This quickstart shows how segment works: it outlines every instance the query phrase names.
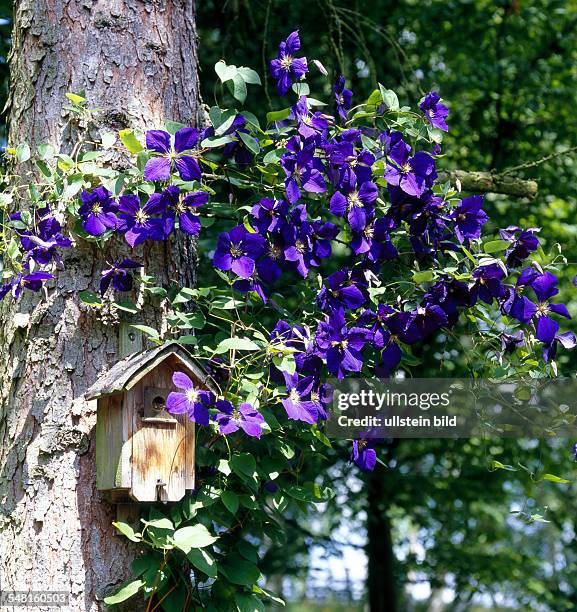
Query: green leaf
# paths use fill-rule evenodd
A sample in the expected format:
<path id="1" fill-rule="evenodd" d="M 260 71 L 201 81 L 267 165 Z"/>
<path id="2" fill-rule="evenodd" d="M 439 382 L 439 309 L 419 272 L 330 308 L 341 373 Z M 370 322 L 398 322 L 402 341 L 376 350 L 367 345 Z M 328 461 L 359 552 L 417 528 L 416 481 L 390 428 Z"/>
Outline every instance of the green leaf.
<path id="1" fill-rule="evenodd" d="M 233 338 L 228 338 L 220 342 L 218 346 L 216 347 L 215 352 L 220 354 L 226 352 L 230 350 L 253 351 L 261 350 L 260 349 L 259 345 L 247 338 L 240 338 L 237 337 Z"/>
<path id="2" fill-rule="evenodd" d="M 253 137 L 246 133 L 242 132 L 238 132 L 238 134 L 241 139 L 249 150 L 256 155 L 260 152 L 260 147 L 257 140 Z"/>
<path id="3" fill-rule="evenodd" d="M 62 199 L 66 200 L 71 199 L 78 194 L 78 193 L 82 188 L 84 181 L 83 175 L 79 174 L 74 174 L 67 177 L 66 181 L 66 185 L 62 194 Z"/>
<path id="4" fill-rule="evenodd" d="M 278 111 L 272 111 L 267 113 L 266 116 L 267 123 L 271 123 L 279 121 L 283 121 L 285 119 L 289 117 L 291 110 L 290 108 L 286 108 Z"/>
<path id="5" fill-rule="evenodd" d="M 434 278 L 434 272 L 431 270 L 426 270 L 424 271 L 416 272 L 412 277 L 413 281 L 418 284 L 432 281 Z"/>
<path id="6" fill-rule="evenodd" d="M 31 151 L 30 146 L 26 143 L 20 143 L 16 148 L 16 153 L 15 153 L 17 161 L 21 163 L 29 160 L 31 156 Z"/>
<path id="7" fill-rule="evenodd" d="M 247 453 L 243 453 L 241 454 L 234 454 L 230 460 L 230 466 L 233 471 L 238 474 L 244 476 L 252 477 L 256 470 L 256 463 L 255 459 L 251 454 Z"/>
<path id="8" fill-rule="evenodd" d="M 228 460 L 222 459 L 219 462 L 217 470 L 228 476 L 231 472 L 231 469 Z"/>
<path id="9" fill-rule="evenodd" d="M 144 147 L 142 145 L 138 140 L 133 130 L 131 129 L 123 129 L 118 132 L 120 139 L 123 144 L 132 154 L 136 154 L 143 150 Z"/>
<path id="10" fill-rule="evenodd" d="M 93 306 L 102 306 L 102 301 L 100 297 L 93 292 L 87 291 L 81 291 L 78 295 L 80 300 L 84 303 Z"/>
<path id="11" fill-rule="evenodd" d="M 483 245 L 483 249 L 485 253 L 493 253 L 506 250 L 510 246 L 510 242 L 506 240 L 495 240 L 487 242 Z"/>
<path id="12" fill-rule="evenodd" d="M 177 131 L 178 131 L 183 128 L 187 126 L 186 125 L 182 123 L 169 120 L 167 120 L 166 122 L 165 120 L 165 125 L 166 131 L 172 135 L 175 135 Z"/>
<path id="13" fill-rule="evenodd" d="M 151 337 L 158 338 L 159 338 L 159 332 L 155 329 L 151 327 L 143 325 L 137 324 L 135 325 L 131 325 L 131 327 Z"/>
<path id="14" fill-rule="evenodd" d="M 382 100 L 388 109 L 395 110 L 399 110 L 400 107 L 398 98 L 395 92 L 389 89 L 385 89 L 382 85 L 379 84 L 379 88 Z"/>
<path id="15" fill-rule="evenodd" d="M 227 509 L 231 514 L 235 515 L 239 507 L 239 500 L 237 495 L 232 491 L 224 491 L 221 497 L 223 503 Z"/>
<path id="16" fill-rule="evenodd" d="M 39 156 L 43 159 L 49 159 L 53 158 L 56 154 L 56 150 L 54 146 L 50 144 L 40 144 L 37 148 Z"/>
<path id="17" fill-rule="evenodd" d="M 237 73 L 237 68 L 233 65 L 228 66 L 223 60 L 218 60 L 220 61 L 215 64 L 214 68 L 219 78 L 222 83 L 233 79 Z"/>
<path id="18" fill-rule="evenodd" d="M 176 546 L 187 555 L 192 548 L 203 548 L 212 544 L 218 539 L 211 535 L 207 528 L 200 523 L 193 526 L 184 527 L 175 531 L 173 538 Z"/>
<path id="19" fill-rule="evenodd" d="M 85 102 L 86 102 L 86 98 L 83 96 L 73 93 L 65 93 L 65 96 L 74 104 L 79 105 Z"/>
<path id="20" fill-rule="evenodd" d="M 502 469 L 508 471 L 518 471 L 518 469 L 510 465 L 507 465 L 500 462 L 496 460 L 492 460 L 490 463 L 489 468 L 492 471 L 499 469 Z"/>
<path id="21" fill-rule="evenodd" d="M 548 481 L 561 484 L 570 484 L 571 481 L 567 479 L 559 477 L 555 475 L 549 473 L 545 473 L 539 480 L 544 481 Z"/>
<path id="22" fill-rule="evenodd" d="M 308 84 L 304 82 L 297 82 L 299 83 L 294 83 L 292 86 L 292 90 L 299 96 L 308 96 L 310 92 L 310 88 Z"/>
<path id="23" fill-rule="evenodd" d="M 228 83 L 229 88 L 234 98 L 243 104 L 245 102 L 247 95 L 247 87 L 245 82 L 240 74 L 235 74 L 234 78 L 230 81 Z"/>
<path id="24" fill-rule="evenodd" d="M 137 580 L 127 583 L 125 583 L 119 591 L 115 594 L 111 596 L 104 598 L 104 602 L 109 605 L 117 604 L 126 600 L 135 595 L 145 584 L 145 582 L 141 580 Z"/>
<path id="25" fill-rule="evenodd" d="M 257 72 L 250 68 L 242 66 L 244 67 L 238 67 L 237 72 L 247 84 L 254 84 L 261 85 L 261 81 L 260 77 Z"/>
<path id="26" fill-rule="evenodd" d="M 214 560 L 205 550 L 199 549 L 192 549 L 187 554 L 188 560 L 197 568 L 212 578 L 217 578 L 217 566 Z"/>
<path id="27" fill-rule="evenodd" d="M 130 540 L 134 542 L 140 542 L 142 539 L 142 534 L 135 532 L 133 528 L 129 525 L 125 523 L 121 522 L 113 522 L 112 524 L 124 535 Z"/>
<path id="28" fill-rule="evenodd" d="M 101 143 L 103 148 L 106 149 L 110 148 L 115 144 L 116 140 L 116 135 L 114 132 L 108 131 L 101 134 Z"/>
<path id="29" fill-rule="evenodd" d="M 238 612 L 264 612 L 265 608 L 263 602 L 259 598 L 254 595 L 246 593 L 235 593 L 234 598 Z"/>
<path id="30" fill-rule="evenodd" d="M 237 553 L 232 553 L 223 560 L 219 567 L 220 572 L 231 582 L 235 584 L 250 586 L 257 582 L 260 576 L 260 569 L 254 564 L 245 559 Z"/>

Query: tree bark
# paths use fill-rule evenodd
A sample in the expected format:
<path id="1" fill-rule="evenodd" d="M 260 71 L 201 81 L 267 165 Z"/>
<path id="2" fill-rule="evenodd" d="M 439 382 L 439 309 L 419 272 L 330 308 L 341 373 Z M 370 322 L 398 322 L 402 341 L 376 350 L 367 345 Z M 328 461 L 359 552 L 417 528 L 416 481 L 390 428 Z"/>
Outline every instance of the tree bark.
<path id="1" fill-rule="evenodd" d="M 399 612 L 399 602 L 393 538 L 391 521 L 388 512 L 396 485 L 390 474 L 383 474 L 383 470 L 378 466 L 368 476 L 366 488 L 367 492 L 367 537 L 366 552 L 368 564 L 367 589 L 370 612 Z M 398 443 L 395 439 L 386 450 L 387 458 Z"/>
<path id="2" fill-rule="evenodd" d="M 79 302 L 77 291 L 96 288 L 101 267 L 93 245 L 79 244 L 65 255 L 64 266 L 47 298 L 27 295 L 19 304 L 5 298 L 0 307 L 0 577 L 0 590 L 45 590 L 70 592 L 70 610 L 91 612 L 105 608 L 100 600 L 130 575 L 129 564 L 135 553 L 124 538 L 117 537 L 110 523 L 116 518 L 114 507 L 104 502 L 95 488 L 94 436 L 95 403 L 83 400 L 84 391 L 118 359 L 118 326 L 93 314 Z M 11 57 L 10 144 L 26 141 L 33 145 L 48 142 L 64 151 L 70 150 L 78 129 L 63 109 L 65 92 L 85 92 L 90 108 L 101 108 L 97 128 L 160 128 L 166 118 L 196 125 L 199 108 L 194 0 L 17 0 Z M 178 241 L 148 247 L 135 258 L 149 262 L 159 282 L 194 282 L 195 254 L 192 242 Z"/>

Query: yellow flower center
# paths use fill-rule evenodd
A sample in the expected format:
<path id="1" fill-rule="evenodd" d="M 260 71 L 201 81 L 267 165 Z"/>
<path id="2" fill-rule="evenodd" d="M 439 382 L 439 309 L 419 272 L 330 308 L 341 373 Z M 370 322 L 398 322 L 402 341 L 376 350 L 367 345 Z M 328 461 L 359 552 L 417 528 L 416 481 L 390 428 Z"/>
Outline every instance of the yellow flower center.
<path id="1" fill-rule="evenodd" d="M 289 70 L 291 67 L 293 61 L 293 57 L 289 55 L 285 55 L 281 60 L 281 65 L 285 70 Z"/>
<path id="2" fill-rule="evenodd" d="M 92 205 L 91 209 L 92 213 L 96 214 L 100 214 L 102 211 L 103 210 L 101 205 L 98 203 L 96 203 Z"/>
<path id="3" fill-rule="evenodd" d="M 401 169 L 403 173 L 408 174 L 406 173 L 410 173 L 412 169 L 409 163 L 407 163 L 403 165 Z"/>
<path id="4" fill-rule="evenodd" d="M 296 388 L 292 388 L 290 392 L 289 397 L 290 400 L 295 403 L 299 403 L 300 401 L 300 396 Z"/>
<path id="5" fill-rule="evenodd" d="M 194 403 L 197 401 L 198 397 L 198 391 L 193 388 L 189 388 L 191 389 L 187 389 L 185 393 L 186 397 L 189 402 Z"/>
<path id="6" fill-rule="evenodd" d="M 353 208 L 358 207 L 363 207 L 363 203 L 360 199 L 358 193 L 359 192 L 353 191 L 348 196 L 348 201 L 349 207 Z"/>
<path id="7" fill-rule="evenodd" d="M 149 217 L 143 210 L 140 210 L 136 212 L 135 217 L 136 222 L 140 224 L 144 224 L 147 221 Z"/>
<path id="8" fill-rule="evenodd" d="M 538 304 L 537 309 L 537 313 L 539 316 L 543 316 L 547 315 L 550 311 L 550 308 L 547 302 L 543 302 Z"/>
<path id="9" fill-rule="evenodd" d="M 235 258 L 239 257 L 243 255 L 243 252 L 240 246 L 241 245 L 232 244 L 230 248 L 230 254 Z"/>

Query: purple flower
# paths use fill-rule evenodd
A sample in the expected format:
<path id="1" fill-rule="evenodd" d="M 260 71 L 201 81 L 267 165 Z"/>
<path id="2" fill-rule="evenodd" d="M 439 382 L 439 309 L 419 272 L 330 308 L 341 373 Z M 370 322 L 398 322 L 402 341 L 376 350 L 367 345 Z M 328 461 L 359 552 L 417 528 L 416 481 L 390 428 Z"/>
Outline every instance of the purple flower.
<path id="1" fill-rule="evenodd" d="M 142 267 L 142 265 L 130 259 L 125 259 L 118 263 L 112 263 L 110 268 L 102 271 L 100 283 L 100 291 L 101 295 L 105 294 L 111 283 L 115 290 L 123 292 L 131 291 L 133 287 L 133 279 L 132 270 Z"/>
<path id="2" fill-rule="evenodd" d="M 327 130 L 329 123 L 326 117 L 318 111 L 312 114 L 309 110 L 306 96 L 300 96 L 298 102 L 292 109 L 290 118 L 296 120 L 298 125 L 297 129 L 300 134 L 305 138 L 311 137 Z"/>
<path id="3" fill-rule="evenodd" d="M 351 108 L 352 96 L 353 94 L 351 90 L 345 88 L 345 77 L 341 75 L 338 79 L 333 89 L 335 97 L 337 112 L 343 121 L 347 121 L 348 112 Z"/>
<path id="4" fill-rule="evenodd" d="M 544 344 L 543 351 L 543 356 L 545 361 L 549 361 L 555 358 L 557 347 L 560 343 L 565 349 L 571 349 L 576 346 L 577 340 L 573 332 L 565 332 L 558 335 L 559 324 L 555 321 L 547 317 L 540 317 L 537 323 L 537 338 Z M 544 323 L 540 324 L 541 320 Z"/>
<path id="5" fill-rule="evenodd" d="M 317 297 L 317 303 L 322 310 L 335 310 L 339 308 L 349 309 L 353 310 L 358 308 L 366 302 L 367 296 L 366 292 L 367 284 L 364 278 L 347 269 L 343 269 L 328 276 L 326 280 L 326 285 L 322 287 Z"/>
<path id="6" fill-rule="evenodd" d="M 89 234 L 95 236 L 99 236 L 116 227 L 118 220 L 116 214 L 117 210 L 117 206 L 112 198 L 112 194 L 104 187 L 97 187 L 91 192 L 87 191 L 83 191 L 80 197 L 83 203 L 79 210 L 79 214 L 82 220 L 82 228 Z"/>
<path id="7" fill-rule="evenodd" d="M 495 263 L 481 266 L 473 271 L 472 275 L 476 280 L 472 290 L 473 298 L 476 302 L 477 297 L 489 305 L 492 304 L 493 300 L 502 298 L 505 294 L 505 290 L 502 281 L 506 274 L 501 265 Z"/>
<path id="8" fill-rule="evenodd" d="M 410 158 L 411 147 L 393 132 L 391 143 L 393 143 L 388 154 L 394 164 L 387 164 L 385 170 L 384 177 L 389 185 L 400 187 L 406 193 L 413 196 L 420 197 L 434 182 L 437 176 L 434 159 L 428 153 L 418 152 Z"/>
<path id="9" fill-rule="evenodd" d="M 192 213 L 199 207 L 204 205 L 208 202 L 209 196 L 208 192 L 202 191 L 197 191 L 186 194 L 175 206 L 175 211 L 178 216 L 180 230 L 190 235 L 196 236 L 200 233 L 201 225 L 200 217 Z"/>
<path id="10" fill-rule="evenodd" d="M 216 407 L 219 411 L 215 418 L 219 426 L 219 430 L 222 435 L 227 435 L 242 429 L 248 436 L 260 438 L 262 433 L 262 427 L 265 422 L 264 418 L 250 403 L 242 403 L 237 409 L 229 400 L 220 400 L 216 402 Z"/>
<path id="11" fill-rule="evenodd" d="M 373 443 L 370 441 L 363 439 L 358 440 L 354 440 L 350 460 L 361 469 L 365 471 L 373 471 L 376 464 L 377 458 Z"/>
<path id="12" fill-rule="evenodd" d="M 367 224 L 367 219 L 371 214 L 373 210 L 372 205 L 378 197 L 378 188 L 376 184 L 372 182 L 365 182 L 357 189 L 353 189 L 345 193 L 338 191 L 333 194 L 330 201 L 330 209 L 333 214 L 341 217 L 347 214 L 347 219 L 353 230 L 363 230 Z"/>
<path id="13" fill-rule="evenodd" d="M 345 320 L 344 309 L 339 309 L 318 325 L 315 341 L 321 355 L 326 359 L 328 372 L 340 379 L 344 377 L 346 372 L 358 372 L 362 370 L 363 361 L 361 351 L 367 341 L 369 335 L 366 329 L 356 327 L 348 328 Z"/>
<path id="14" fill-rule="evenodd" d="M 125 238 L 130 246 L 134 247 L 149 239 L 158 241 L 163 240 L 172 229 L 169 218 L 161 219 L 152 216 L 158 212 L 158 201 L 147 202 L 142 208 L 139 197 L 135 195 L 124 195 L 119 198 L 119 204 L 120 218 L 117 228 L 120 232 L 124 232 Z"/>
<path id="15" fill-rule="evenodd" d="M 328 419 L 328 407 L 331 403 L 333 398 L 333 388 L 328 384 L 320 384 L 317 388 L 313 388 L 310 395 L 310 400 L 316 406 L 318 417 L 324 420 Z"/>
<path id="16" fill-rule="evenodd" d="M 524 334 L 522 330 L 519 330 L 511 334 L 504 332 L 501 335 L 501 349 L 503 353 L 513 353 L 516 349 L 525 345 L 525 338 Z"/>
<path id="17" fill-rule="evenodd" d="M 372 167 L 375 162 L 375 157 L 371 152 L 364 150 L 357 152 L 353 144 L 349 141 L 345 140 L 341 140 L 341 142 L 328 144 L 323 146 L 328 159 L 328 174 L 332 182 L 337 188 L 350 190 L 354 189 L 357 184 L 362 184 L 372 179 Z"/>
<path id="18" fill-rule="evenodd" d="M 277 80 L 277 90 L 280 96 L 284 96 L 288 91 L 293 83 L 301 79 L 308 70 L 307 62 L 306 58 L 296 58 L 295 55 L 300 48 L 300 41 L 297 30 L 290 34 L 286 40 L 280 43 L 277 59 L 273 59 L 270 64 L 271 75 Z"/>
<path id="19" fill-rule="evenodd" d="M 208 408 L 214 404 L 215 399 L 213 393 L 209 391 L 195 388 L 191 379 L 184 372 L 175 372 L 172 379 L 174 385 L 183 391 L 169 393 L 166 402 L 167 411 L 172 414 L 187 414 L 190 420 L 206 427 L 209 423 L 209 412 Z"/>
<path id="20" fill-rule="evenodd" d="M 40 265 L 45 265 L 50 264 L 54 259 L 59 265 L 63 265 L 58 250 L 59 249 L 72 247 L 72 241 L 61 233 L 62 227 L 60 223 L 55 217 L 53 212 L 50 208 L 46 207 L 35 211 L 35 233 L 27 230 L 20 233 L 20 240 L 22 247 L 27 253 L 27 261 L 31 259 Z M 16 213 L 10 216 L 12 221 L 21 221 L 20 213 Z"/>
<path id="21" fill-rule="evenodd" d="M 20 273 L 0 288 L 0 300 L 4 298 L 10 291 L 14 299 L 18 299 L 21 295 L 24 289 L 26 289 L 37 292 L 41 289 L 45 281 L 56 278 L 53 275 L 46 272 L 33 272 L 35 273 L 24 274 Z"/>
<path id="22" fill-rule="evenodd" d="M 303 421 L 314 425 L 318 419 L 318 409 L 316 403 L 311 400 L 310 396 L 314 383 L 314 379 L 311 375 L 300 379 L 298 374 L 290 374 L 283 371 L 288 398 L 281 400 L 289 419 Z"/>
<path id="23" fill-rule="evenodd" d="M 433 127 L 448 132 L 448 127 L 445 120 L 448 115 L 449 109 L 445 105 L 440 102 L 440 95 L 434 91 L 427 94 L 419 106 Z"/>
<path id="24" fill-rule="evenodd" d="M 186 127 L 177 131 L 174 138 L 174 145 L 171 144 L 171 137 L 168 132 L 161 130 L 150 130 L 146 132 L 146 148 L 158 154 L 147 161 L 144 170 L 144 179 L 153 181 L 169 179 L 174 164 L 182 180 L 186 181 L 201 180 L 201 171 L 197 160 L 194 155 L 184 154 L 194 149 L 198 142 L 198 129 Z"/>
<path id="25" fill-rule="evenodd" d="M 289 140 L 286 147 L 290 153 L 284 154 L 281 159 L 281 165 L 286 176 L 285 187 L 287 198 L 291 204 L 295 204 L 301 196 L 300 188 L 311 193 L 321 193 L 326 191 L 325 181 L 321 172 L 323 168 L 321 161 L 314 156 L 315 148 L 315 144 L 314 139 L 309 139 L 303 144 L 296 135 Z"/>
<path id="26" fill-rule="evenodd" d="M 273 200 L 268 198 L 264 198 L 252 206 L 251 213 L 251 217 L 256 221 L 252 224 L 262 233 L 267 231 L 276 232 L 280 230 L 286 221 L 286 219 L 289 209 L 288 203 L 283 200 Z"/>
<path id="27" fill-rule="evenodd" d="M 480 238 L 482 226 L 488 221 L 488 214 L 482 209 L 483 203 L 483 196 L 471 196 L 463 199 L 458 207 L 451 213 L 450 218 L 454 220 L 455 224 L 455 233 L 459 241 L 463 243 L 470 239 Z"/>
<path id="28" fill-rule="evenodd" d="M 502 239 L 509 241 L 511 244 L 510 248 L 506 251 L 506 264 L 510 267 L 516 267 L 522 264 L 527 257 L 538 249 L 539 245 L 539 240 L 536 234 L 541 230 L 538 228 L 531 228 L 524 230 L 516 226 L 511 225 L 499 232 Z"/>
<path id="29" fill-rule="evenodd" d="M 255 270 L 255 261 L 265 252 L 266 246 L 266 240 L 258 234 L 248 232 L 244 226 L 240 225 L 233 228 L 229 233 L 221 233 L 219 236 L 216 250 L 213 258 L 213 263 L 215 267 L 225 271 L 231 270 L 238 276 L 245 279 L 249 279 Z"/>

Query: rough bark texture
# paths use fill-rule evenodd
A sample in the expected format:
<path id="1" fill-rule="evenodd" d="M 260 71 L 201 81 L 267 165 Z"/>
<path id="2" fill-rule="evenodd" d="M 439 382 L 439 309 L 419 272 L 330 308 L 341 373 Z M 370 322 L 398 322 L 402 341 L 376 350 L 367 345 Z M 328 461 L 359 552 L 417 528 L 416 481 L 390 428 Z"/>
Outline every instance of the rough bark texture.
<path id="1" fill-rule="evenodd" d="M 83 400 L 83 392 L 118 359 L 118 325 L 106 323 L 79 303 L 77 291 L 96 288 L 101 265 L 94 247 L 78 245 L 65 259 L 65 265 L 47 299 L 28 296 L 16 305 L 5 299 L 0 310 L 0 590 L 49 590 L 70 592 L 72 611 L 105 609 L 100 599 L 129 575 L 129 563 L 135 552 L 110 526 L 116 514 L 95 489 L 94 437 L 95 403 Z M 194 0 L 155 1 L 123 0 L 23 0 L 16 3 L 14 43 L 11 59 L 10 142 L 49 142 L 67 151 L 75 138 L 75 127 L 62 109 L 65 92 L 85 91 L 91 108 L 101 108 L 100 124 L 109 127 L 160 127 L 165 117 L 194 125 L 199 107 Z M 194 248 L 188 241 L 149 246 L 137 256 L 149 263 L 162 283 L 174 279 L 190 283 L 194 280 Z"/>

